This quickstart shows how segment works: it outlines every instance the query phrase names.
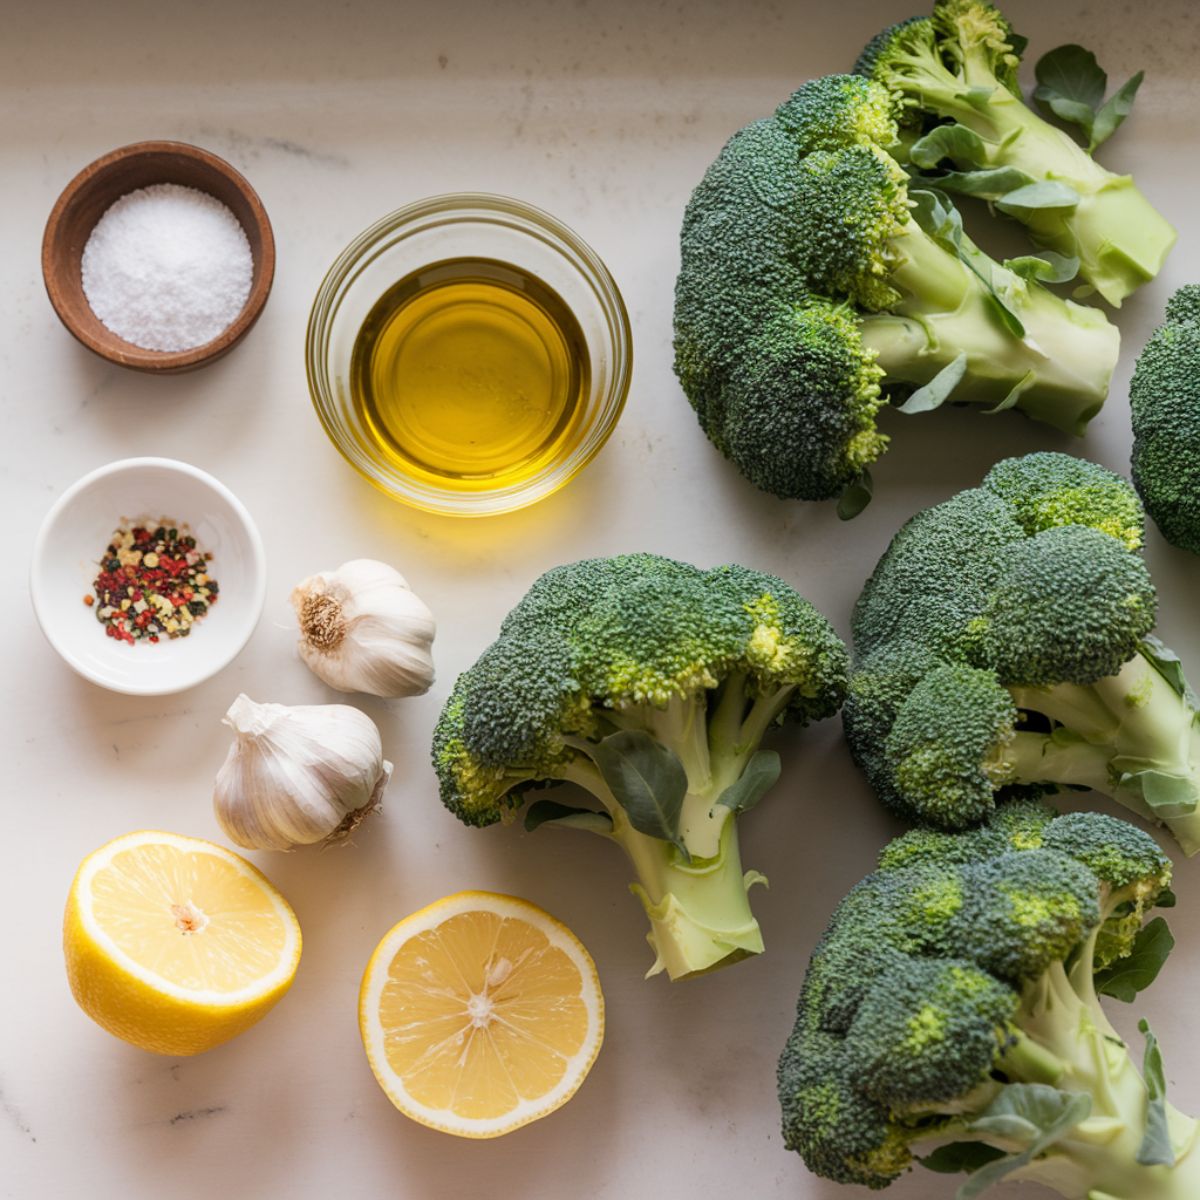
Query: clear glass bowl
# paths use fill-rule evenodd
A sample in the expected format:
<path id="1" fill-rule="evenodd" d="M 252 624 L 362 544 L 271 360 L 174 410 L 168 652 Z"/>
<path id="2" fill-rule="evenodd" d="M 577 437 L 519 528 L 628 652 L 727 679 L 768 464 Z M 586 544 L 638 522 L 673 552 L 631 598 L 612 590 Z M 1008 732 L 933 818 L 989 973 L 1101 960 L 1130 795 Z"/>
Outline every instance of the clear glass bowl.
<path id="1" fill-rule="evenodd" d="M 570 229 L 540 209 L 507 197 L 482 194 L 455 194 L 430 198 L 399 209 L 367 229 L 347 247 L 330 268 L 317 293 L 308 323 L 306 357 L 309 387 L 318 416 L 335 447 L 368 481 L 394 498 L 424 510 L 458 516 L 485 516 L 519 509 L 557 491 L 585 466 L 606 442 L 624 407 L 632 369 L 631 333 L 627 311 L 613 278 L 595 252 Z M 575 314 L 589 354 L 590 386 L 582 407 L 580 437 L 535 474 L 508 485 L 465 491 L 409 476 L 380 452 L 352 398 L 350 384 L 353 349 L 360 329 L 375 303 L 398 281 L 433 263 L 463 258 L 499 260 L 537 277 L 554 290 Z"/>

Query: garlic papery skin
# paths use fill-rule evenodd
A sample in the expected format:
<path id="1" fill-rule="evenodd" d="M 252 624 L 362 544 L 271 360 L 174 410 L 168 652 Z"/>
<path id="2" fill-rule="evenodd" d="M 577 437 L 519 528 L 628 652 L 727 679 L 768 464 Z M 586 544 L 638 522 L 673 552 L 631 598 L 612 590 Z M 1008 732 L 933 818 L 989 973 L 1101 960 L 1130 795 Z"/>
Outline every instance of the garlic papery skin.
<path id="1" fill-rule="evenodd" d="M 241 693 L 222 719 L 234 732 L 234 741 L 214 783 L 214 811 L 223 832 L 241 848 L 287 851 L 303 845 L 342 840 L 352 832 L 365 815 L 377 807 L 392 772 L 392 764 L 383 758 L 381 736 L 372 719 L 348 705 L 286 706 L 272 703 L 258 704 Z"/>
<path id="2" fill-rule="evenodd" d="M 344 564 L 335 571 L 318 573 L 296 585 L 290 598 L 300 624 L 299 656 L 320 679 L 337 691 L 365 693 L 389 699 L 423 694 L 434 682 L 434 670 L 431 649 L 437 626 L 429 609 L 411 590 L 402 575 L 389 565 L 370 559 L 355 559 Z"/>

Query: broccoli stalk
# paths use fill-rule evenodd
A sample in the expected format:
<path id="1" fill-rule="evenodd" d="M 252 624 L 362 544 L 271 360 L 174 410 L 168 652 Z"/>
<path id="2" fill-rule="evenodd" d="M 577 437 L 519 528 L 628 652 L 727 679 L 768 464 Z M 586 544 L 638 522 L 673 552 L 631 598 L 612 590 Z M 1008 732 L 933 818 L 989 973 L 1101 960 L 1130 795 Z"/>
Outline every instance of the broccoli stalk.
<path id="1" fill-rule="evenodd" d="M 1023 987 L 1005 1047 L 995 1064 L 1006 1082 L 990 1081 L 971 1095 L 968 1107 L 930 1135 L 915 1134 L 909 1146 L 920 1156 L 963 1139 L 996 1151 L 996 1163 L 1028 1151 L 1042 1130 L 1005 1128 L 985 1116 L 1011 1085 L 1030 1085 L 1077 1097 L 1080 1120 L 1026 1164 L 1005 1171 L 1004 1179 L 1040 1183 L 1073 1200 L 1188 1200 L 1200 1194 L 1200 1124 L 1161 1098 L 1152 1102 L 1147 1083 L 1100 1004 L 1095 981 L 1102 924 L 1095 927 L 1069 963 L 1059 960 Z M 1140 884 L 1109 892 L 1101 907 L 1102 923 L 1145 901 Z M 1152 1146 L 1146 1143 L 1151 1112 L 1162 1124 L 1164 1136 Z"/>
<path id="2" fill-rule="evenodd" d="M 937 0 L 932 18 L 914 19 L 881 32 L 865 49 L 855 69 L 887 87 L 910 125 L 945 120 L 906 148 L 911 164 L 920 169 L 936 168 L 949 161 L 954 170 L 939 177 L 942 186 L 985 198 L 1026 225 L 1038 245 L 1079 260 L 1079 274 L 1109 302 L 1119 307 L 1122 299 L 1158 274 L 1177 236 L 1173 227 L 1154 209 L 1129 176 L 1118 176 L 1101 166 L 1065 132 L 1047 123 L 1023 103 L 1016 78 L 1021 42 L 998 10 L 982 0 Z M 1114 129 L 1132 104 L 1133 83 L 1122 111 L 1099 123 L 1085 113 L 1086 129 L 1093 139 Z M 1077 48 L 1062 48 L 1078 52 L 1096 74 L 1101 99 L 1106 79 L 1091 57 Z M 1063 111 L 1080 112 L 1078 96 L 1073 107 Z"/>
<path id="3" fill-rule="evenodd" d="M 665 969 L 672 980 L 701 974 L 763 951 L 762 934 L 748 904 L 747 892 L 753 884 L 767 881 L 758 871 L 741 872 L 735 808 L 720 801 L 742 778 L 766 731 L 786 708 L 794 688 L 782 686 L 758 698 L 747 696 L 745 672 L 725 682 L 709 719 L 706 694 L 669 702 L 664 709 L 637 705 L 605 712 L 605 722 L 619 730 L 645 732 L 673 753 L 682 766 L 688 783 L 678 816 L 678 844 L 638 831 L 591 756 L 597 744 L 581 738 L 564 739 L 579 755 L 566 762 L 560 778 L 585 789 L 601 803 L 609 819 L 558 822 L 603 834 L 623 847 L 638 877 L 631 889 L 641 901 L 652 926 L 647 938 L 656 956 L 648 975 Z M 526 823 L 536 827 L 541 817 L 535 804 Z"/>
<path id="4" fill-rule="evenodd" d="M 885 848 L 877 869 L 846 896 L 814 952 L 778 1075 L 786 1144 L 801 1153 L 812 1171 L 840 1182 L 884 1188 L 918 1160 L 933 1171 L 970 1172 L 957 1197 L 972 1200 L 1001 1179 L 1041 1182 L 1071 1200 L 1183 1200 L 1200 1193 L 1200 1126 L 1168 1104 L 1161 1055 L 1148 1026 L 1142 1072 L 1099 1005 L 1101 991 L 1128 1001 L 1154 980 L 1174 943 L 1161 918 L 1141 926 L 1146 910 L 1169 903 L 1170 863 L 1150 837 L 1126 823 L 1091 812 L 1057 816 L 1042 805 L 1021 802 L 1000 806 L 983 826 L 966 833 L 911 832 Z"/>
<path id="5" fill-rule="evenodd" d="M 1067 303 L 1040 286 L 1033 285 L 983 255 L 964 237 L 960 241 L 963 259 L 951 254 L 911 220 L 890 243 L 895 264 L 890 279 L 901 295 L 889 313 L 862 315 L 862 342 L 891 384 L 924 387 L 961 358 L 965 371 L 952 390 L 952 402 L 988 404 L 995 410 L 1015 406 L 1034 419 L 1079 436 L 1106 400 L 1116 339 L 1113 327 L 1095 310 Z M 1020 319 L 1023 334 L 1016 339 L 997 313 L 996 293 Z"/>
<path id="6" fill-rule="evenodd" d="M 1189 857 L 1200 849 L 1200 726 L 1185 687 L 1179 687 L 1156 667 L 1154 648 L 1146 646 L 1116 673 L 1085 685 L 1063 683 L 1045 687 L 1009 687 L 1018 709 L 1047 718 L 1054 725 L 1049 733 L 1019 730 L 998 755 L 1012 782 L 1093 788 L 1117 800 L 1146 819 L 1164 823 Z"/>
<path id="7" fill-rule="evenodd" d="M 603 805 L 610 819 L 609 824 L 583 822 L 579 824 L 620 844 L 634 868 L 638 880 L 629 887 L 642 904 L 652 927 L 646 937 L 656 956 L 646 976 L 666 970 L 672 980 L 694 977 L 763 951 L 762 933 L 749 905 L 747 892 L 755 882 L 766 882 L 757 872 L 741 872 L 736 823 L 729 809 L 717 805 L 712 796 L 689 791 L 685 806 L 707 806 L 713 815 L 699 832 L 703 840 L 715 839 L 705 858 L 635 829 L 599 773 L 589 764 L 575 764 L 564 771 L 564 779 L 586 789 Z M 570 819 L 556 823 L 571 826 Z"/>
<path id="8" fill-rule="evenodd" d="M 598 802 L 599 808 L 575 808 L 547 799 L 534 800 L 524 816 L 528 831 L 547 823 L 598 833 L 624 848 L 637 876 L 632 888 L 647 913 L 655 960 L 648 974 L 665 971 L 672 980 L 696 976 L 763 951 L 762 936 L 746 894 L 763 876 L 741 867 L 736 821 L 769 791 L 780 771 L 779 756 L 759 746 L 770 728 L 832 716 L 844 696 L 847 650 L 824 618 L 783 581 L 733 565 L 706 571 L 654 555 L 638 554 L 571 564 L 544 574 L 501 626 L 500 637 L 457 682 L 435 730 L 434 757 L 444 804 L 468 825 L 505 821 L 536 790 L 562 781 L 579 786 Z"/>

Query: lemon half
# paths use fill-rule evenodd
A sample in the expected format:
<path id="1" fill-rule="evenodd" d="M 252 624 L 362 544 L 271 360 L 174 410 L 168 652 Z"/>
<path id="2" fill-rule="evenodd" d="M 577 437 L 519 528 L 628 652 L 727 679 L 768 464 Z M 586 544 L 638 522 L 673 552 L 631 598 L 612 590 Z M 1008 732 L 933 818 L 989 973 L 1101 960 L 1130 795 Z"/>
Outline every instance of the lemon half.
<path id="1" fill-rule="evenodd" d="M 496 1137 L 549 1114 L 570 1099 L 589 1072 L 603 1040 L 604 1006 L 596 966 L 573 932 L 535 905 L 513 897 L 478 891 L 458 893 L 432 904 L 395 925 L 380 942 L 366 968 L 360 994 L 360 1029 L 371 1069 L 393 1104 L 408 1116 L 429 1127 L 471 1138 Z"/>
<path id="2" fill-rule="evenodd" d="M 254 866 L 233 852 L 203 840 L 158 832 L 135 832 L 111 841 L 84 860 L 71 887 L 64 920 L 64 950 L 71 991 L 83 1010 L 108 1031 L 142 1049 L 170 1055 L 193 1055 L 229 1040 L 259 1020 L 289 989 L 301 954 L 301 936 L 296 917 L 284 898 Z"/>

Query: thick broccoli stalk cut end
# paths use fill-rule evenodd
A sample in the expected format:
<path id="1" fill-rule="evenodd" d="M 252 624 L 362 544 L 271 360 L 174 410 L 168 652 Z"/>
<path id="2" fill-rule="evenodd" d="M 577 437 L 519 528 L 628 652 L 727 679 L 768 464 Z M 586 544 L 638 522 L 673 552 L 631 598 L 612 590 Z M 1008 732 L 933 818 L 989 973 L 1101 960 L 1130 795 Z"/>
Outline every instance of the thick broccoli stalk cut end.
<path id="1" fill-rule="evenodd" d="M 1097 991 L 1106 967 L 1137 949 L 1143 919 L 1170 885 L 1170 863 L 1150 838 L 1126 823 L 1095 814 L 1056 815 L 1039 804 L 1004 805 L 979 829 L 955 834 L 914 831 L 885 848 L 878 867 L 843 900 L 812 957 L 778 1075 L 785 1145 L 800 1152 L 811 1170 L 830 1179 L 883 1189 L 919 1160 L 934 1170 L 971 1172 L 960 1195 L 975 1197 L 999 1179 L 1038 1181 L 1072 1200 L 1182 1200 L 1200 1186 L 1200 1128 L 1167 1102 L 1160 1052 L 1148 1028 L 1144 1073 L 1101 1009 Z M 1170 939 L 1140 984 L 1152 983 Z"/>
<path id="2" fill-rule="evenodd" d="M 1078 274 L 1109 303 L 1118 307 L 1124 298 L 1158 274 L 1178 234 L 1128 177 L 1108 171 L 1064 131 L 1048 123 L 1024 103 L 1016 78 L 1023 43 L 996 7 L 978 0 L 938 0 L 929 19 L 914 19 L 881 32 L 865 49 L 854 69 L 887 88 L 904 122 L 928 134 L 901 147 L 914 170 L 932 172 L 934 181 L 949 190 L 961 190 L 989 201 L 1025 225 L 1039 246 L 1079 260 Z"/>
<path id="3" fill-rule="evenodd" d="M 1200 554 L 1200 285 L 1187 285 L 1177 291 L 1168 304 L 1165 323 L 1157 329 L 1139 355 L 1130 387 L 1130 401 L 1133 429 L 1132 477 L 1148 512 L 1165 539 L 1176 547 Z"/>
<path id="4" fill-rule="evenodd" d="M 962 375 L 948 395 L 953 404 L 979 404 L 995 411 L 1013 407 L 1036 420 L 1078 436 L 1105 403 L 1119 351 L 1120 332 L 1095 309 L 1064 300 L 982 256 L 965 237 L 962 241 L 965 258 L 978 264 L 979 275 L 911 221 L 890 245 L 894 260 L 891 283 L 901 294 L 889 311 L 863 315 L 861 340 L 889 385 L 901 392 L 925 386 L 961 361 Z M 1019 314 L 1023 333 L 1015 338 L 996 300 L 997 294 L 1010 311 Z"/>
<path id="5" fill-rule="evenodd" d="M 735 816 L 728 807 L 716 804 L 711 794 L 689 793 L 684 802 L 692 823 L 677 844 L 639 832 L 591 762 L 583 756 L 564 771 L 564 779 L 588 790 L 602 804 L 610 822 L 594 829 L 622 846 L 637 876 L 629 888 L 640 901 L 651 925 L 646 937 L 655 956 L 646 978 L 665 971 L 672 982 L 699 976 L 764 951 L 762 933 L 749 905 L 748 892 L 753 883 L 767 883 L 764 875 L 742 871 Z"/>

